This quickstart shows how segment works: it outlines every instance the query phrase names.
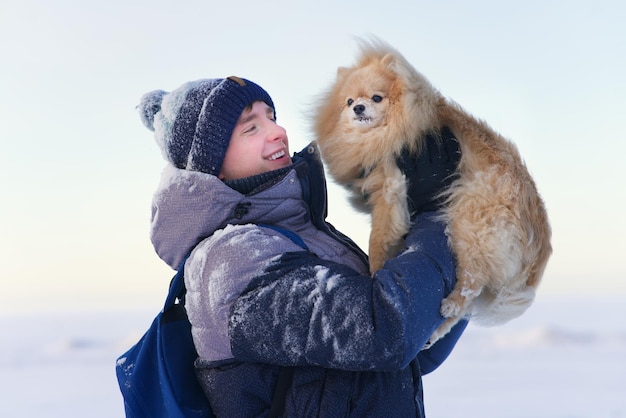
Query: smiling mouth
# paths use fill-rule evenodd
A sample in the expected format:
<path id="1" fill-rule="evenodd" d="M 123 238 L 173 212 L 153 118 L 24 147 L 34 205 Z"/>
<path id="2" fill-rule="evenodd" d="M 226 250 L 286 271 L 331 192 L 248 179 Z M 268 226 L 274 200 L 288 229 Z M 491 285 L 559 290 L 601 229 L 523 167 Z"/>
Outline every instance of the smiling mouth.
<path id="1" fill-rule="evenodd" d="M 267 160 L 272 161 L 276 160 L 285 156 L 285 150 L 281 150 L 273 154 L 269 157 L 268 156 Z"/>
<path id="2" fill-rule="evenodd" d="M 372 119 L 371 117 L 367 117 L 362 116 L 358 117 L 356 117 L 353 119 L 357 122 L 364 123 L 369 123 L 373 120 Z"/>

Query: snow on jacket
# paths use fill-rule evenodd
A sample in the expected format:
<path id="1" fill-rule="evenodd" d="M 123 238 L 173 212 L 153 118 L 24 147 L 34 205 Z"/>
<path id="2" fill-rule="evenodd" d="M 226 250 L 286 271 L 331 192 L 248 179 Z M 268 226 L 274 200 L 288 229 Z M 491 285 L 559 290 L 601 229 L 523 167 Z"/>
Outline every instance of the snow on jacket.
<path id="1" fill-rule="evenodd" d="M 153 201 L 152 240 L 159 256 L 175 269 L 191 251 L 185 266 L 187 291 L 186 304 L 199 357 L 197 364 L 202 385 L 217 416 L 242 417 L 267 415 L 280 366 L 296 366 L 286 401 L 286 416 L 373 416 L 423 416 L 421 375 L 434 370 L 448 356 L 467 323 L 463 321 L 446 337 L 427 350 L 420 351 L 432 333 L 444 320 L 439 314 L 439 305 L 455 284 L 454 259 L 448 247 L 443 225 L 434 220 L 434 214 L 420 215 L 407 236 L 405 250 L 371 278 L 368 273 L 367 258 L 356 245 L 326 222 L 326 186 L 322 167 L 316 147 L 310 146 L 293 157 L 293 169 L 274 185 L 251 195 L 242 195 L 212 175 L 166 167 Z M 308 247 L 307 251 L 276 230 L 264 226 L 275 225 L 298 234 Z"/>

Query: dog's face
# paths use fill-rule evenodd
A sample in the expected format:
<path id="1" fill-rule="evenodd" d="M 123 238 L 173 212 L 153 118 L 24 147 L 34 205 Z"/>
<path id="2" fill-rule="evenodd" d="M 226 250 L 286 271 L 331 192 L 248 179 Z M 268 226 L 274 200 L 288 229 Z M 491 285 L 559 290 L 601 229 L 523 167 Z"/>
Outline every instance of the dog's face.
<path id="1" fill-rule="evenodd" d="M 356 69 L 351 71 L 347 70 L 343 75 L 346 79 L 341 83 L 336 99 L 342 101 L 341 122 L 360 131 L 364 131 L 383 126 L 388 122 L 388 116 L 390 105 L 393 99 L 390 95 L 390 88 L 392 81 L 388 75 L 378 71 L 374 65 Z"/>
<path id="2" fill-rule="evenodd" d="M 388 125 L 390 110 L 397 99 L 393 94 L 394 76 L 390 71 L 386 71 L 374 62 L 366 66 L 348 69 L 339 69 L 338 78 L 343 79 L 337 84 L 339 87 L 336 95 L 333 99 L 340 103 L 336 103 L 341 106 L 340 122 L 346 130 L 356 129 L 361 132 Z"/>

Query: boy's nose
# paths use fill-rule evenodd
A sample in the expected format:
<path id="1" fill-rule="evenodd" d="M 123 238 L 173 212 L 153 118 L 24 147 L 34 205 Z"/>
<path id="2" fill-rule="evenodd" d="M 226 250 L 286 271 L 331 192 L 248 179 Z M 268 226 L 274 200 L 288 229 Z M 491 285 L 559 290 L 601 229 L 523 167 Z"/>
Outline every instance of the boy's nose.
<path id="1" fill-rule="evenodd" d="M 274 124 L 272 128 L 271 127 L 271 132 L 269 138 L 272 141 L 281 140 L 285 137 L 286 133 L 285 129 L 278 125 Z"/>

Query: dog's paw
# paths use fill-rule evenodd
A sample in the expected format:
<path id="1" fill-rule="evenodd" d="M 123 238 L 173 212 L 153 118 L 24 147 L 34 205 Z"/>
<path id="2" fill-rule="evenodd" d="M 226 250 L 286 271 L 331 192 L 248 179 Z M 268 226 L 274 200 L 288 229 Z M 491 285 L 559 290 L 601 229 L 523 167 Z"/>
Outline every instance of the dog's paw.
<path id="1" fill-rule="evenodd" d="M 462 311 L 462 307 L 458 304 L 448 298 L 442 300 L 440 310 L 440 314 L 445 318 L 458 317 Z"/>
<path id="2" fill-rule="evenodd" d="M 430 348 L 431 348 L 434 343 L 433 341 L 432 343 L 430 339 L 429 341 L 427 341 L 421 349 L 421 351 L 426 350 Z"/>

